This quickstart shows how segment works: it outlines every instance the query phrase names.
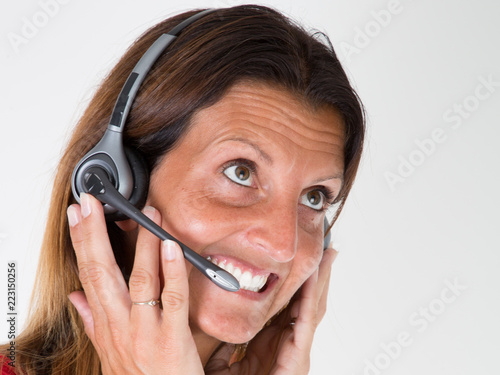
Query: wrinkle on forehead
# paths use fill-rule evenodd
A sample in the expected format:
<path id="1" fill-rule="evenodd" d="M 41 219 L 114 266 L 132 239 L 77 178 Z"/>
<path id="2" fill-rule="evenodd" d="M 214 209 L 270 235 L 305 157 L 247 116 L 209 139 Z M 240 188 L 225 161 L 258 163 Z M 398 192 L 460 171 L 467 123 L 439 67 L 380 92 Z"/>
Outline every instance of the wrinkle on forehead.
<path id="1" fill-rule="evenodd" d="M 216 123 L 213 128 L 216 138 L 223 137 L 226 130 L 224 125 L 231 125 L 232 131 L 252 132 L 256 135 L 263 136 L 273 134 L 283 136 L 282 142 L 291 142 L 296 146 L 306 151 L 312 151 L 336 154 L 340 150 L 343 157 L 343 149 L 345 134 L 345 128 L 342 117 L 336 109 L 328 106 L 324 106 L 314 109 L 292 94 L 284 90 L 275 88 L 267 84 L 256 82 L 242 82 L 232 87 L 220 101 L 203 111 L 203 115 L 213 119 Z"/>
<path id="2" fill-rule="evenodd" d="M 269 113 L 268 118 L 279 117 L 283 117 L 292 123 L 297 122 L 303 125 L 306 131 L 317 133 L 330 133 L 321 126 L 312 126 L 318 124 L 320 119 L 324 117 L 327 113 L 332 115 L 335 119 L 336 123 L 343 124 L 342 118 L 336 109 L 326 105 L 315 108 L 308 104 L 306 100 L 298 97 L 287 91 L 267 84 L 256 82 L 242 82 L 232 87 L 227 93 L 224 98 L 224 102 L 229 103 L 232 101 L 239 102 L 240 107 L 247 106 L 251 113 L 256 113 L 252 110 L 264 111 Z M 336 124 L 329 129 L 334 132 L 338 131 Z M 316 120 L 310 123 L 310 119 Z"/>

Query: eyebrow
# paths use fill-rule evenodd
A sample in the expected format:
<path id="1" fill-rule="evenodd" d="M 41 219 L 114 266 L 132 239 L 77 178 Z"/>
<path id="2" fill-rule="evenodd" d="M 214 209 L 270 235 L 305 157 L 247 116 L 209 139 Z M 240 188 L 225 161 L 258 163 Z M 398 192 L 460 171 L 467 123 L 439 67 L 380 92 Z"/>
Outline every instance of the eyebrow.
<path id="1" fill-rule="evenodd" d="M 341 180 L 343 184 L 344 178 L 344 177 L 342 173 L 338 173 L 338 174 L 333 175 L 317 179 L 314 182 L 313 180 L 313 184 L 315 184 L 329 180 L 336 179 Z"/>
<path id="2" fill-rule="evenodd" d="M 261 158 L 267 162 L 267 163 L 272 165 L 273 164 L 273 160 L 269 154 L 262 150 L 259 146 L 248 139 L 239 137 L 235 137 L 231 138 L 227 138 L 220 142 L 221 143 L 228 141 L 236 141 L 244 143 L 250 146 L 259 154 Z"/>

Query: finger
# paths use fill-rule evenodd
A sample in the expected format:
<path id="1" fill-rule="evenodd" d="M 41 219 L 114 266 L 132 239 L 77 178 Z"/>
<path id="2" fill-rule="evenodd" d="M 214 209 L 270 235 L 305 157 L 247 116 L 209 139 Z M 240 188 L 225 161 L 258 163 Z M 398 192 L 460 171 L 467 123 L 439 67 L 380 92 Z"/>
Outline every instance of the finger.
<path id="1" fill-rule="evenodd" d="M 322 287 L 319 292 L 320 298 L 318 304 L 318 308 L 317 325 L 321 321 L 324 316 L 326 312 L 327 305 L 327 301 L 329 289 L 331 276 L 331 268 L 333 263 L 338 255 L 338 251 L 332 249 L 327 250 L 332 254 L 325 264 L 320 264 L 320 273 L 318 282 Z"/>
<path id="2" fill-rule="evenodd" d="M 157 335 L 158 345 L 169 352 L 176 358 L 199 358 L 199 354 L 190 329 L 188 319 L 189 297 L 189 290 L 186 267 L 182 251 L 178 244 L 172 241 L 167 240 L 162 243 L 162 253 L 161 260 L 164 283 L 163 289 L 161 297 L 163 306 L 161 328 L 161 334 Z M 204 373 L 200 362 L 196 361 L 189 364 L 191 370 L 186 373 Z"/>
<path id="3" fill-rule="evenodd" d="M 330 277 L 328 277 L 327 281 L 323 289 L 318 303 L 316 321 L 316 325 L 320 325 L 319 324 L 324 317 L 326 313 L 327 309 L 327 302 L 329 290 L 330 281 Z"/>
<path id="4" fill-rule="evenodd" d="M 162 331 L 168 334 L 168 340 L 182 338 L 189 333 L 188 320 L 188 311 L 189 293 L 187 275 L 183 254 L 181 249 L 178 244 L 173 241 L 165 240 L 162 244 L 162 254 L 161 258 L 164 281 L 164 285 L 161 297 L 163 308 L 163 312 Z"/>
<path id="5" fill-rule="evenodd" d="M 96 348 L 94 340 L 95 339 L 94 330 L 94 322 L 91 310 L 86 298 L 84 292 L 80 291 L 76 291 L 69 294 L 68 297 L 82 319 L 85 329 L 85 331 L 90 339 L 93 343 Z"/>
<path id="6" fill-rule="evenodd" d="M 277 324 L 272 324 L 262 329 L 249 343 L 245 355 L 245 359 L 251 368 L 259 368 L 263 373 L 267 374 L 278 356 L 280 361 L 281 360 L 287 361 L 286 355 L 289 354 L 288 350 L 283 350 L 283 347 L 288 343 L 289 335 L 292 330 Z"/>
<path id="7" fill-rule="evenodd" d="M 131 301 L 138 302 L 142 302 L 159 299 L 160 295 L 159 264 L 161 240 L 142 226 L 139 231 L 136 247 L 136 251 L 133 269 L 129 281 L 129 286 Z M 149 334 L 147 327 L 156 328 L 151 323 L 151 319 L 158 320 L 160 316 L 160 307 L 144 305 L 132 305 L 131 316 L 133 322 L 136 322 L 138 328 L 141 333 Z M 161 225 L 161 217 L 159 212 L 152 207 L 148 206 L 144 210 L 145 215 L 158 225 Z"/>
<path id="8" fill-rule="evenodd" d="M 292 307 L 292 317 L 296 317 L 296 325 L 293 329 L 299 333 L 295 337 L 302 341 L 303 345 L 312 345 L 312 340 L 316 329 L 324 313 L 323 311 L 319 311 L 319 309 L 325 286 L 329 280 L 331 266 L 337 254 L 334 249 L 327 249 L 324 253 L 318 269 L 308 278 L 301 289 L 301 293 L 299 298 Z M 324 302 L 326 306 L 326 298 Z"/>
<path id="9" fill-rule="evenodd" d="M 99 303 L 92 284 L 87 282 L 84 266 L 87 262 L 87 256 L 85 250 L 85 242 L 81 223 L 82 221 L 81 208 L 79 204 L 74 204 L 68 207 L 67 212 L 71 241 L 76 255 L 79 273 L 79 277 L 86 294 L 86 301 L 93 301 L 92 305 L 94 306 L 94 313 L 104 313 Z"/>
<path id="10" fill-rule="evenodd" d="M 124 321 L 126 312 L 128 319 L 128 311 L 130 304 L 130 299 L 127 287 L 120 270 L 116 263 L 109 239 L 103 212 L 102 204 L 90 194 L 81 194 L 81 234 L 82 238 L 81 243 L 84 253 L 85 259 L 79 261 L 80 276 L 84 289 L 90 285 L 94 291 L 91 295 L 87 294 L 87 298 L 91 308 L 98 305 L 105 311 L 107 315 L 117 321 Z"/>
<path id="11" fill-rule="evenodd" d="M 139 225 L 134 221 L 131 219 L 126 219 L 128 220 L 116 221 L 115 222 L 115 223 L 122 231 L 126 232 L 131 231 L 137 229 Z"/>
<path id="12" fill-rule="evenodd" d="M 313 273 L 302 286 L 299 299 L 296 301 L 292 307 L 292 317 L 295 318 L 295 325 L 294 330 L 302 332 L 297 336 L 307 340 L 304 342 L 312 341 L 313 335 L 316 327 L 314 323 L 317 309 L 318 299 L 318 292 L 317 287 L 318 281 L 319 269 L 316 269 Z"/>
<path id="13" fill-rule="evenodd" d="M 330 276 L 331 270 L 332 265 L 336 258 L 339 252 L 332 248 L 329 248 L 324 251 L 322 259 L 319 266 L 319 270 L 318 283 L 321 284 L 325 284 L 326 278 Z"/>

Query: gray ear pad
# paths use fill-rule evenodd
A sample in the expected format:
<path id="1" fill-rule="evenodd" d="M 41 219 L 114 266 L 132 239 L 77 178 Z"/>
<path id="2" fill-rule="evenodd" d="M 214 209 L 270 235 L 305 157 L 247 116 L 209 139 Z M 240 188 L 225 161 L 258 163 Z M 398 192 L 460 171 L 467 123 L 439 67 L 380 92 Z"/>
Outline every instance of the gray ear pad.
<path id="1" fill-rule="evenodd" d="M 125 147 L 125 153 L 133 175 L 134 184 L 131 196 L 128 200 L 134 206 L 140 210 L 143 208 L 146 202 L 149 186 L 149 169 L 142 155 L 137 151 L 129 147 Z M 128 219 L 128 217 L 119 211 L 109 214 L 105 217 L 107 221 L 119 221 Z"/>
<path id="2" fill-rule="evenodd" d="M 331 231 L 329 231 L 327 235 L 324 239 L 323 248 L 325 250 L 329 247 L 331 239 Z M 324 232 L 325 234 L 327 230 L 328 232 L 329 227 L 329 223 L 326 217 L 325 216 L 324 223 Z"/>

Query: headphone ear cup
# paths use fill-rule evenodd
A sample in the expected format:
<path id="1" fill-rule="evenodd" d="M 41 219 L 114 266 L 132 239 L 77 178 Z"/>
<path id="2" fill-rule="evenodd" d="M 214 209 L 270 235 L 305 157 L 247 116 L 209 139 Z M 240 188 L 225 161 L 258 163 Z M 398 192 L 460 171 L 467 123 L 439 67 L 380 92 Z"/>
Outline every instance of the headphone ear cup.
<path id="1" fill-rule="evenodd" d="M 149 169 L 145 160 L 141 154 L 133 148 L 125 147 L 124 150 L 131 169 L 134 183 L 133 189 L 129 201 L 132 205 L 140 210 L 144 207 L 146 201 L 149 188 Z M 106 221 L 119 221 L 128 219 L 128 217 L 119 211 L 106 215 Z"/>

